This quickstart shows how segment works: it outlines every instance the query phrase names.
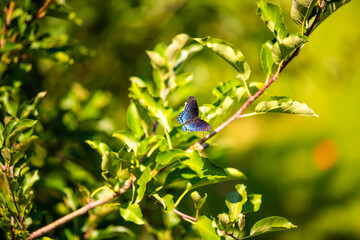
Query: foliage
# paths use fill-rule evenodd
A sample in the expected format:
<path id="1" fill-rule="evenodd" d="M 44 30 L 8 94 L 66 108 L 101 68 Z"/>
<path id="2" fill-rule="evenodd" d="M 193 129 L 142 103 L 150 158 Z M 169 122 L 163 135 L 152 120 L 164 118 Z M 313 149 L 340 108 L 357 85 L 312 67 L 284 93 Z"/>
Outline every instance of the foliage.
<path id="1" fill-rule="evenodd" d="M 208 145 L 200 145 L 229 124 L 226 120 L 244 117 L 243 111 L 251 104 L 275 81 L 282 70 L 308 40 L 309 35 L 321 21 L 348 1 L 331 2 L 323 1 L 324 6 L 316 5 L 314 1 L 294 1 L 291 11 L 292 19 L 302 27 L 297 34 L 288 32 L 279 5 L 261 0 L 257 4 L 257 13 L 275 37 L 262 45 L 260 57 L 266 80 L 262 82 L 252 81 L 250 66 L 241 50 L 231 43 L 214 37 L 193 38 L 185 34 L 177 34 L 169 45 L 161 43 L 147 53 L 152 67 L 152 80 L 133 76 L 129 90 L 130 103 L 126 113 L 127 130 L 114 131 L 108 143 L 97 136 L 85 142 L 101 156 L 101 167 L 97 171 L 104 181 L 91 180 L 89 172 L 82 169 L 82 179 L 92 182 L 94 186 L 77 186 L 79 191 L 96 206 L 101 206 L 89 215 L 84 226 L 86 238 L 93 239 L 119 237 L 135 239 L 136 226 L 132 224 L 100 226 L 101 220 L 109 216 L 121 216 L 124 221 L 146 226 L 148 232 L 157 238 L 183 239 L 187 238 L 222 239 L 226 236 L 236 239 L 246 238 L 273 231 L 295 228 L 296 226 L 283 217 L 274 216 L 260 219 L 249 229 L 245 224 L 246 215 L 259 211 L 262 199 L 260 194 L 248 194 L 244 183 L 246 176 L 237 169 L 223 166 L 206 157 L 203 151 Z M 35 120 L 39 117 L 38 104 L 47 92 L 41 92 L 28 102 L 22 92 L 22 83 L 33 67 L 31 59 L 39 56 L 51 59 L 59 64 L 73 64 L 74 60 L 71 55 L 75 48 L 67 37 L 42 34 L 39 30 L 39 21 L 46 15 L 80 24 L 81 20 L 60 1 L 54 3 L 48 0 L 41 4 L 37 1 L 7 1 L 0 6 L 6 11 L 0 22 L 5 31 L 0 40 L 1 59 L 0 68 L 1 80 L 0 99 L 2 115 L 0 127 L 1 171 L 1 227 L 7 239 L 22 239 L 33 236 L 29 233 L 32 223 L 42 216 L 35 210 L 33 185 L 39 180 L 39 169 L 33 169 L 33 165 L 44 157 L 39 149 L 41 144 L 46 145 L 46 134 L 42 135 L 43 144 L 36 134 L 36 127 L 41 133 L 42 125 Z M 175 119 L 181 111 L 170 99 L 180 95 L 193 80 L 193 74 L 183 71 L 193 56 L 204 49 L 208 49 L 221 57 L 235 69 L 237 79 L 219 83 L 213 90 L 214 102 L 200 106 L 200 113 L 216 132 L 203 137 L 198 133 L 182 132 Z M 60 108 L 65 111 L 62 120 L 68 131 L 76 131 L 80 126 L 90 120 L 98 120 L 111 99 L 110 95 L 100 91 L 90 96 L 81 85 L 73 84 L 69 92 L 60 99 Z M 267 100 L 259 102 L 250 116 L 274 112 L 305 116 L 318 117 L 306 103 L 282 96 L 271 96 Z M 215 216 L 200 212 L 209 195 L 205 193 L 203 197 L 196 191 L 200 187 L 233 180 L 238 183 L 225 197 L 222 211 Z M 55 181 L 47 183 L 50 188 L 55 189 L 63 195 L 69 210 L 74 211 L 78 208 L 82 199 L 77 199 L 73 191 L 60 179 L 57 185 Z M 149 220 L 149 205 L 162 208 L 166 230 L 158 230 Z M 192 217 L 179 211 L 186 195 L 190 193 L 196 217 Z M 70 231 L 64 231 L 63 236 L 70 238 L 77 234 Z M 78 170 L 77 165 L 70 165 L 70 174 Z M 104 205 L 103 199 L 113 200 L 109 206 Z"/>

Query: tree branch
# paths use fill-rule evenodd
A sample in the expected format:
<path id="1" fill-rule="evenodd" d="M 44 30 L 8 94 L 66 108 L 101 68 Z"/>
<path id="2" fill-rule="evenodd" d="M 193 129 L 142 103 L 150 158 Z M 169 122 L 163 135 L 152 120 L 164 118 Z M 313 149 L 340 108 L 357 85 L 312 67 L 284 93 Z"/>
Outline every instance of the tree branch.
<path id="1" fill-rule="evenodd" d="M 279 68 L 277 72 L 273 76 L 261 89 L 252 96 L 249 97 L 247 101 L 243 104 L 237 112 L 227 120 L 216 128 L 214 131 L 208 134 L 203 138 L 196 142 L 185 151 L 189 152 L 195 150 L 202 151 L 205 149 L 203 145 L 206 141 L 221 131 L 231 123 L 235 120 L 243 117 L 242 113 L 246 110 L 248 106 L 256 100 L 271 84 L 277 80 L 278 76 L 283 70 L 298 54 L 302 46 L 297 47 L 290 56 L 290 57 L 281 63 Z M 322 0 L 322 1 L 318 7 L 319 9 L 315 19 L 311 26 L 309 27 L 304 35 L 308 37 L 314 29 L 316 25 L 320 20 L 322 12 L 326 4 L 326 0 Z"/>
<path id="2" fill-rule="evenodd" d="M 114 192 L 110 195 L 102 199 L 92 202 L 91 202 L 79 209 L 53 222 L 41 228 L 30 234 L 30 236 L 26 239 L 29 240 L 34 239 L 45 234 L 46 233 L 52 230 L 77 217 L 84 214 L 90 210 L 96 207 L 104 204 L 112 200 L 123 193 L 132 186 L 132 183 L 134 179 L 133 175 L 129 180 L 126 181 L 124 186 L 117 192 L 116 193 Z"/>

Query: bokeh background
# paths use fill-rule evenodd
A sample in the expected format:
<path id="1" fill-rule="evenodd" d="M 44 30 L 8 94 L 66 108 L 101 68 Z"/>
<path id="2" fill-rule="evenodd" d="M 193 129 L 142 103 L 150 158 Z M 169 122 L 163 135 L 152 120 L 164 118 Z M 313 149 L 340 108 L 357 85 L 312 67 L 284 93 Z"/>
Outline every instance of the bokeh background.
<path id="1" fill-rule="evenodd" d="M 219 1 L 203 0 L 114 0 L 110 1 L 78 0 L 68 2 L 68 7 L 72 9 L 83 22 L 79 25 L 49 17 L 41 23 L 52 33 L 66 40 L 70 38 L 72 64 L 58 64 L 46 59 L 35 59 L 38 63 L 28 76 L 25 86 L 28 96 L 34 96 L 39 90 L 47 90 L 48 94 L 41 105 L 42 136 L 46 145 L 38 145 L 37 156 L 33 161 L 34 165 L 42 168 L 43 179 L 52 179 L 38 184 L 36 201 L 45 205 L 54 204 L 56 215 L 61 216 L 69 211 L 60 199 L 59 193 L 47 190 L 53 188 L 63 192 L 63 199 L 71 199 L 74 195 L 72 187 L 82 185 L 96 185 L 100 160 L 96 153 L 83 143 L 87 139 L 106 141 L 111 145 L 113 131 L 126 128 L 125 119 L 128 98 L 129 76 L 138 76 L 145 79 L 151 78 L 151 67 L 145 50 L 152 49 L 159 42 L 169 43 L 177 33 L 186 33 L 194 37 L 210 36 L 223 39 L 237 45 L 247 58 L 252 70 L 251 81 L 264 81 L 265 77 L 259 62 L 260 45 L 273 37 L 260 18 L 255 14 L 256 6 L 253 0 L 240 1 L 236 0 Z M 267 234 L 257 239 L 332 239 L 360 239 L 360 93 L 360 29 L 357 23 L 360 1 L 353 0 L 320 25 L 311 36 L 310 41 L 265 95 L 282 95 L 306 102 L 320 117 L 316 118 L 271 114 L 242 119 L 234 123 L 213 139 L 211 146 L 205 153 L 216 162 L 239 169 L 248 177 L 247 192 L 263 194 L 263 201 L 260 211 L 247 217 L 246 222 L 249 227 L 258 219 L 268 216 L 277 215 L 285 217 L 298 226 L 295 230 Z M 202 104 L 213 102 L 212 88 L 222 81 L 235 78 L 236 71 L 222 59 L 209 51 L 204 50 L 190 61 L 183 70 L 194 73 L 195 78 L 188 91 Z M 203 188 L 199 192 L 208 192 L 211 196 L 203 211 L 215 214 L 222 209 L 225 194 L 233 188 L 234 182 Z M 298 27 L 290 18 L 291 1 L 278 1 L 282 8 L 285 21 L 290 32 L 298 32 Z M 183 106 L 185 99 L 172 99 L 175 106 Z"/>

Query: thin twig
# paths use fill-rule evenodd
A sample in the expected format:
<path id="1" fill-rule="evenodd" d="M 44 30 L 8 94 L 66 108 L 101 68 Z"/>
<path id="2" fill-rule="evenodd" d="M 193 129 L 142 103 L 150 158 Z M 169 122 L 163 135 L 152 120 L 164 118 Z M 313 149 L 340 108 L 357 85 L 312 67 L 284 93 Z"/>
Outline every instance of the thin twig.
<path id="1" fill-rule="evenodd" d="M 11 239 L 14 240 L 15 240 L 15 221 L 13 216 L 11 216 Z"/>
<path id="2" fill-rule="evenodd" d="M 229 236 L 236 240 L 239 240 L 239 238 L 235 237 L 232 233 L 228 233 L 224 231 L 221 231 L 221 233 Z"/>
<path id="3" fill-rule="evenodd" d="M 172 211 L 182 217 L 182 219 L 186 220 L 190 220 L 194 222 L 198 221 L 197 220 L 197 218 L 192 217 L 184 213 L 183 213 L 176 209 L 173 209 Z M 156 204 L 163 207 L 163 205 L 158 201 L 148 196 L 145 197 L 150 200 Z"/>
<path id="4" fill-rule="evenodd" d="M 40 19 L 44 17 L 46 13 L 45 11 L 48 7 L 52 1 L 53 0 L 46 0 L 46 2 L 41 6 L 36 15 L 34 15 L 31 19 L 27 21 L 27 24 L 30 24 L 37 19 Z"/>
<path id="5" fill-rule="evenodd" d="M 220 125 L 212 132 L 208 134 L 203 138 L 196 142 L 185 151 L 189 152 L 195 150 L 202 151 L 205 149 L 202 144 L 215 135 L 221 131 L 231 123 L 235 120 L 242 117 L 242 114 L 248 106 L 256 100 L 271 84 L 277 80 L 278 76 L 293 58 L 297 56 L 301 48 L 301 45 L 291 54 L 289 58 L 282 62 L 278 70 L 268 82 L 266 82 L 264 86 L 257 92 L 253 96 L 249 97 L 247 101 L 243 104 L 237 112 L 226 121 Z M 321 4 L 318 6 L 319 8 L 316 18 L 310 28 L 306 30 L 305 36 L 309 36 L 318 22 L 320 21 L 321 14 L 326 4 L 326 0 L 322 0 Z"/>
<path id="6" fill-rule="evenodd" d="M 79 216 L 84 214 L 90 210 L 98 206 L 100 206 L 112 200 L 123 193 L 132 186 L 133 178 L 134 177 L 130 177 L 130 178 L 125 184 L 118 192 L 114 192 L 110 195 L 99 200 L 92 202 L 91 202 L 79 209 L 53 222 L 41 228 L 30 234 L 30 236 L 26 239 L 29 240 L 34 239 L 45 234 L 46 233 L 71 220 Z"/>
<path id="7" fill-rule="evenodd" d="M 37 17 L 39 19 L 43 17 L 45 15 L 44 12 L 48 6 L 49 6 L 52 1 L 53 0 L 46 0 L 46 1 L 40 9 L 38 10 L 36 18 Z"/>

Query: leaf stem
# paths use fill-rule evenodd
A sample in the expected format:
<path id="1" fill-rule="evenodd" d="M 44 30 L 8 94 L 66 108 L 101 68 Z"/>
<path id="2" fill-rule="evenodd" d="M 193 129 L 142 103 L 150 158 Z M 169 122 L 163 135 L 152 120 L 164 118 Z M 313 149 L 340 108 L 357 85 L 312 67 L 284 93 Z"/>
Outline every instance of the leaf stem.
<path id="1" fill-rule="evenodd" d="M 236 76 L 241 79 L 247 92 L 249 99 L 251 96 L 251 94 L 245 79 L 239 74 Z"/>
<path id="2" fill-rule="evenodd" d="M 185 190 L 179 197 L 174 205 L 176 208 L 180 202 L 183 198 L 189 191 L 191 187 L 192 186 L 188 184 L 188 185 Z"/>
<path id="3" fill-rule="evenodd" d="M 168 141 L 168 145 L 170 150 L 172 149 L 172 146 L 171 139 L 166 129 L 165 130 L 165 134 Z"/>

